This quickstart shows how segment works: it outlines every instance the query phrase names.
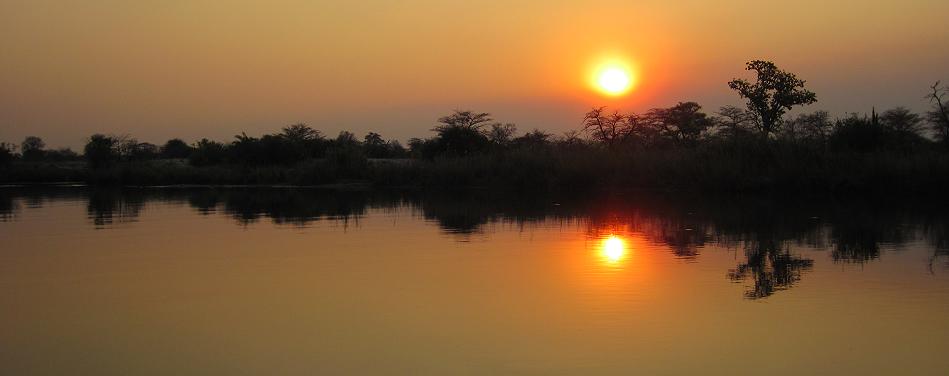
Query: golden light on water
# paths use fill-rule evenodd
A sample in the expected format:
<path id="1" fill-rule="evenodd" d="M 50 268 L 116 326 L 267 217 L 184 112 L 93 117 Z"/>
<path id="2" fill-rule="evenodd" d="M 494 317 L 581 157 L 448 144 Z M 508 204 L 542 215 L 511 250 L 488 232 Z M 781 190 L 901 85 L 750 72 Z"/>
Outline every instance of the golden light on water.
<path id="1" fill-rule="evenodd" d="M 601 248 L 601 254 L 605 260 L 611 263 L 615 263 L 625 259 L 627 252 L 626 242 L 621 238 L 615 235 L 611 235 L 603 240 Z"/>

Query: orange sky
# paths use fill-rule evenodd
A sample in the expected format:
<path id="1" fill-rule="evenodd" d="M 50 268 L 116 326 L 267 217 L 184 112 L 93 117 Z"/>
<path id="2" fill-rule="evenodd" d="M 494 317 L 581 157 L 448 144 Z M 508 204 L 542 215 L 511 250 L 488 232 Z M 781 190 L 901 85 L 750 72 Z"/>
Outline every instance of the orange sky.
<path id="1" fill-rule="evenodd" d="M 870 1 L 798 1 L 779 6 L 757 1 L 652 1 L 332 1 L 10 1 L 0 3 L 0 141 L 19 142 L 25 135 L 41 135 L 50 146 L 79 146 L 91 132 L 127 134 L 158 144 L 169 137 L 231 139 L 234 134 L 272 132 L 289 123 L 306 122 L 332 136 L 342 129 L 379 132 L 387 138 L 428 137 L 435 118 L 455 108 L 492 112 L 499 120 L 514 122 L 525 131 L 536 127 L 556 134 L 577 127 L 583 112 L 594 104 L 639 111 L 684 100 L 698 101 L 710 111 L 724 104 L 742 104 L 724 83 L 743 74 L 743 62 L 757 58 L 770 59 L 805 79 L 820 101 L 811 109 L 826 109 L 835 114 L 904 105 L 919 111 L 926 109 L 926 87 L 936 80 L 949 81 L 949 28 L 945 27 L 949 3 L 943 0 Z M 636 90 L 622 98 L 608 98 L 589 89 L 589 70 L 605 58 L 626 58 L 638 73 Z"/>

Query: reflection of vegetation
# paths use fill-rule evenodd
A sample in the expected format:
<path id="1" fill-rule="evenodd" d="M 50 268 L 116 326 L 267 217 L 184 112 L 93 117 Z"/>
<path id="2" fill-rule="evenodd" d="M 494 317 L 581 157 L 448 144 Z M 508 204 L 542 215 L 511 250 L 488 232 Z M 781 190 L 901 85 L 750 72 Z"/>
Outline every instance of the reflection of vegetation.
<path id="1" fill-rule="evenodd" d="M 146 198 L 139 192 L 97 191 L 92 191 L 88 196 L 88 203 L 87 208 L 88 216 L 97 228 L 107 227 L 115 223 L 132 222 L 136 221 L 141 212 L 144 207 Z"/>
<path id="2" fill-rule="evenodd" d="M 78 199 L 87 201 L 88 217 L 97 228 L 104 228 L 116 223 L 136 221 L 151 201 L 186 203 L 201 215 L 223 214 L 244 225 L 268 218 L 274 223 L 302 226 L 325 220 L 357 223 L 371 209 L 392 210 L 407 206 L 446 232 L 463 240 L 493 223 L 510 223 L 520 227 L 535 224 L 584 227 L 591 238 L 612 234 L 637 234 L 668 249 L 673 256 L 687 261 L 698 259 L 705 245 L 716 244 L 732 249 L 744 249 L 743 260 L 727 274 L 732 281 L 753 281 L 755 286 L 746 292 L 747 298 L 762 298 L 791 287 L 813 266 L 815 256 L 796 256 L 799 249 L 829 249 L 828 258 L 835 263 L 865 263 L 879 258 L 884 250 L 925 238 L 933 248 L 931 264 L 943 264 L 940 260 L 949 259 L 949 219 L 945 205 L 926 201 L 859 199 L 834 201 L 757 198 L 667 196 L 661 195 L 609 196 L 597 198 L 560 200 L 549 196 L 501 194 L 487 190 L 431 193 L 380 191 L 343 191 L 291 188 L 221 188 L 93 190 L 24 187 L 0 189 L 0 220 L 15 220 L 17 211 L 41 207 L 52 198 Z"/>
<path id="3" fill-rule="evenodd" d="M 934 266 L 940 259 L 944 260 L 944 265 L 949 269 L 949 223 L 944 222 L 940 223 L 930 223 L 924 224 L 924 232 L 934 250 L 929 262 L 930 271 L 934 268 Z"/>
<path id="4" fill-rule="evenodd" d="M 732 281 L 740 282 L 751 278 L 754 282 L 754 286 L 745 292 L 746 298 L 753 299 L 765 298 L 778 291 L 787 289 L 800 280 L 804 271 L 810 270 L 813 265 L 813 260 L 791 255 L 787 249 L 781 249 L 780 244 L 774 241 L 761 241 L 747 243 L 745 251 L 746 261 L 728 272 L 728 276 Z"/>
<path id="5" fill-rule="evenodd" d="M 0 189 L 0 221 L 9 221 L 15 218 L 16 214 L 19 209 L 17 202 L 15 202 L 13 197 L 8 190 Z"/>
<path id="6" fill-rule="evenodd" d="M 302 225 L 325 218 L 346 220 L 364 215 L 367 208 L 370 204 L 366 195 L 352 192 L 345 193 L 325 191 L 295 192 L 297 191 L 277 190 L 240 190 L 219 192 L 219 197 L 217 201 L 223 202 L 223 210 L 241 223 L 250 223 L 255 222 L 262 216 L 270 217 L 277 224 L 289 224 Z"/>

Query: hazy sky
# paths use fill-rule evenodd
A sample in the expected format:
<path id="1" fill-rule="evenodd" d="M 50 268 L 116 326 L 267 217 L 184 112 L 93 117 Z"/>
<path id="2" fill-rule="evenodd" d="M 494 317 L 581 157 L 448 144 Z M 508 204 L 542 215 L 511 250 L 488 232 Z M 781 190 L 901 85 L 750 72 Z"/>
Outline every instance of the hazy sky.
<path id="1" fill-rule="evenodd" d="M 456 108 L 491 112 L 498 120 L 517 123 L 521 131 L 537 128 L 556 133 L 576 128 L 585 109 L 604 104 L 632 112 L 694 99 L 711 111 L 724 104 L 743 104 L 725 85 L 732 78 L 745 76 L 744 61 L 767 58 L 805 79 L 820 101 L 810 109 L 826 109 L 836 114 L 902 105 L 920 111 L 927 109 L 926 89 L 935 80 L 949 81 L 949 0 L 792 1 L 786 2 L 729 0 L 715 1 L 495 1 L 132 1 L 0 0 L 0 141 L 19 142 L 25 135 L 41 135 L 50 146 L 79 146 L 93 132 L 127 134 L 157 144 L 171 137 L 229 139 L 243 131 L 253 135 L 276 131 L 285 125 L 303 121 L 331 135 L 348 128 L 360 134 L 373 130 L 390 139 L 428 136 L 436 118 Z M 590 70 L 602 60 L 619 58 L 628 61 L 638 73 L 636 90 L 619 99 L 605 97 L 588 87 Z"/>

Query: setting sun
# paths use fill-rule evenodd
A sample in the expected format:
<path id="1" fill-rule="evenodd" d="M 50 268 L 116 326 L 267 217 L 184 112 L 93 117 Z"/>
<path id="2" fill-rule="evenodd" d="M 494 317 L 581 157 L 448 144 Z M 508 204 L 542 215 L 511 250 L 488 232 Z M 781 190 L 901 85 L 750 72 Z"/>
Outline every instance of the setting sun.
<path id="1" fill-rule="evenodd" d="M 634 83 L 634 76 L 628 66 L 624 63 L 616 61 L 610 61 L 599 66 L 595 69 L 592 79 L 593 87 L 604 94 L 611 96 L 619 96 L 625 94 L 630 91 Z"/>
<path id="2" fill-rule="evenodd" d="M 610 68 L 601 73 L 598 78 L 598 84 L 603 91 L 610 94 L 620 94 L 626 91 L 630 85 L 630 78 L 628 73 L 618 68 Z"/>

